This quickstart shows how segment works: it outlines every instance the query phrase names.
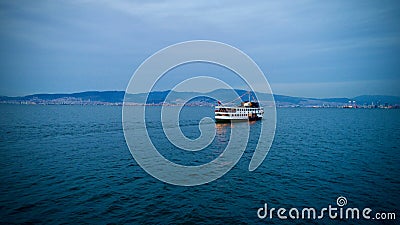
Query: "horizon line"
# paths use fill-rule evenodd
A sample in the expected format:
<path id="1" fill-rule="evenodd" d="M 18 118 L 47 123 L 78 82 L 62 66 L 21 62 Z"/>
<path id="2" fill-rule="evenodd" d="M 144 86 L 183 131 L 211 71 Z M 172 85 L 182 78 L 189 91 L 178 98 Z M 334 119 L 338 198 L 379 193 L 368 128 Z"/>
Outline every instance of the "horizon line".
<path id="1" fill-rule="evenodd" d="M 49 93 L 51 92 L 43 93 L 37 93 L 22 95 L 14 96 L 0 95 L 0 97 L 9 97 L 14 98 L 31 96 L 36 95 L 49 95 L 66 94 L 70 95 L 71 94 L 75 94 L 91 92 L 123 92 L 127 93 L 126 90 L 89 90 L 85 91 L 81 91 L 63 92 Z M 301 98 L 322 99 L 328 99 L 345 98 L 350 99 L 362 96 L 379 96 L 396 97 L 400 98 L 400 96 L 393 95 L 379 94 L 363 94 L 352 97 L 310 97 L 298 96 L 283 94 L 272 93 L 272 95 L 276 95 L 294 97 Z M 219 88 L 221 89 L 216 89 L 205 92 L 197 91 L 174 91 L 175 92 L 182 93 L 186 92 L 195 93 L 199 93 L 204 94 L 219 90 L 231 90 L 229 89 Z M 150 92 L 146 92 L 130 93 L 131 94 L 142 94 L 156 92 L 164 92 L 171 91 L 173 90 L 155 90 Z M 245 91 L 249 91 L 243 89 L 238 88 L 233 90 Z M 268 94 L 270 93 L 257 92 L 256 93 L 264 94 Z M 255 91 L 250 91 L 253 92 Z"/>

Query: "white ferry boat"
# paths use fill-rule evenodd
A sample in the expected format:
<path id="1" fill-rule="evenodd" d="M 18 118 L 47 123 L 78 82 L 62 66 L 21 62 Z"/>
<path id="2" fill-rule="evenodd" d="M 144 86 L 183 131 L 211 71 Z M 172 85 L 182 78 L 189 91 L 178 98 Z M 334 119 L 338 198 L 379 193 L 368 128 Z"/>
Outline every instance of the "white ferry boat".
<path id="1" fill-rule="evenodd" d="M 262 107 L 261 108 L 258 102 L 244 101 L 246 102 L 242 102 L 240 106 L 224 106 L 220 104 L 220 101 L 218 106 L 215 106 L 215 118 L 216 122 L 225 122 L 236 121 L 251 120 L 249 121 L 257 120 L 261 120 L 263 117 L 264 111 Z"/>

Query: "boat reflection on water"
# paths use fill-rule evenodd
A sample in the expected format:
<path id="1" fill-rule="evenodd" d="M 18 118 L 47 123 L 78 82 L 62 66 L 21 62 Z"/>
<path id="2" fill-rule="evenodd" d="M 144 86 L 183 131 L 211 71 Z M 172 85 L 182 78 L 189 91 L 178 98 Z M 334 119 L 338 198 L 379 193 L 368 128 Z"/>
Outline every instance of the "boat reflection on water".
<path id="1" fill-rule="evenodd" d="M 229 136 L 229 129 L 233 127 L 233 124 L 231 123 L 216 123 L 215 125 L 217 137 L 226 136 L 228 134 Z"/>
<path id="2" fill-rule="evenodd" d="M 220 142 L 225 142 L 229 141 L 229 137 L 231 132 L 231 129 L 236 129 L 234 128 L 242 129 L 244 125 L 252 126 L 260 122 L 261 121 L 246 121 L 248 122 L 243 121 L 241 122 L 233 122 L 219 123 L 215 123 L 216 135 L 217 140 Z"/>
<path id="3" fill-rule="evenodd" d="M 217 131 L 217 133 L 222 132 L 226 132 L 226 129 L 229 128 L 234 128 L 235 126 L 235 124 L 242 124 L 246 123 L 250 125 L 250 126 L 255 124 L 259 122 L 260 121 L 246 121 L 236 122 L 232 122 L 228 121 L 230 122 L 220 123 L 215 123 L 215 127 Z"/>

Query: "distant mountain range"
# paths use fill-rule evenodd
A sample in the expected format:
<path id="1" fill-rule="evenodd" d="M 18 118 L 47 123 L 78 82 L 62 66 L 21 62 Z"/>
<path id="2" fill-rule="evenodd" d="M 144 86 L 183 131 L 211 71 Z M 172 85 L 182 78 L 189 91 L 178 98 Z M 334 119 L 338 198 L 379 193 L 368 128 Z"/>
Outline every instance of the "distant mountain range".
<path id="1" fill-rule="evenodd" d="M 125 91 L 90 91 L 68 94 L 37 94 L 18 97 L 14 97 L 0 96 L 0 103 L 19 104 L 111 104 L 118 105 L 122 104 L 125 95 Z M 178 104 L 182 103 L 182 99 L 186 99 L 191 96 L 200 96 L 191 100 L 188 104 L 197 105 L 215 105 L 218 101 L 204 96 L 218 96 L 223 103 L 233 99 L 231 90 L 219 89 L 208 93 L 188 92 L 157 91 L 149 93 L 127 94 L 126 101 L 132 104 L 142 104 L 146 102 L 146 104 Z M 400 97 L 380 95 L 364 95 L 351 98 L 314 98 L 296 97 L 273 94 L 277 107 L 292 107 L 296 106 L 300 107 L 321 106 L 342 106 L 354 102 L 358 105 L 400 105 Z M 262 104 L 265 100 L 270 99 L 270 95 L 263 93 L 257 93 L 257 97 Z M 246 94 L 246 90 L 235 90 L 239 96 Z M 168 94 L 173 94 L 174 98 L 165 101 Z M 242 98 L 243 101 L 249 98 L 247 95 Z M 254 96 L 253 92 L 250 96 Z"/>

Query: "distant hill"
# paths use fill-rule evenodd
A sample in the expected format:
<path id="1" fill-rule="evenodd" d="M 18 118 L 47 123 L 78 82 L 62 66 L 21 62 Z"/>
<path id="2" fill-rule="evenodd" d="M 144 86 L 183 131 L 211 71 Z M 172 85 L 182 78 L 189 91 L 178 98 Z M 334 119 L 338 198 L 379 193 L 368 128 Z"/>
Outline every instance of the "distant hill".
<path id="1" fill-rule="evenodd" d="M 0 96 L 0 101 L 22 101 L 20 102 L 29 101 L 37 102 L 46 101 L 53 101 L 59 99 L 68 99 L 73 100 L 73 99 L 82 101 L 103 102 L 115 103 L 122 102 L 124 97 L 125 92 L 121 91 L 90 91 L 86 92 L 82 92 L 69 94 L 39 94 L 29 95 L 21 97 L 14 97 Z"/>
<path id="2" fill-rule="evenodd" d="M 204 105 L 215 105 L 218 101 L 203 96 L 218 96 L 220 101 L 224 103 L 232 101 L 232 91 L 225 89 L 219 89 L 208 93 L 188 92 L 157 91 L 149 93 L 147 99 L 147 93 L 127 94 L 126 97 L 124 91 L 92 91 L 67 94 L 37 94 L 18 97 L 14 97 L 0 96 L 0 103 L 29 104 L 118 104 L 122 104 L 125 97 L 127 102 L 133 103 L 160 104 L 164 103 L 173 104 L 177 104 L 182 103 L 182 99 L 186 99 L 191 96 L 199 96 L 189 101 L 193 104 Z M 373 104 L 378 105 L 400 105 L 400 97 L 379 95 L 364 95 L 351 98 L 314 98 L 296 97 L 281 95 L 274 95 L 275 102 L 278 107 L 296 107 L 319 106 L 342 106 L 348 104 L 349 101 L 356 101 L 356 105 L 369 105 Z M 270 98 L 270 94 L 260 93 L 256 93 L 259 101 L 262 103 Z M 246 90 L 235 90 L 239 96 L 246 94 Z M 169 93 L 173 98 L 166 101 L 165 100 Z M 248 100 L 248 95 L 242 97 L 243 101 Z M 254 99 L 254 93 L 251 93 L 251 99 Z"/>

